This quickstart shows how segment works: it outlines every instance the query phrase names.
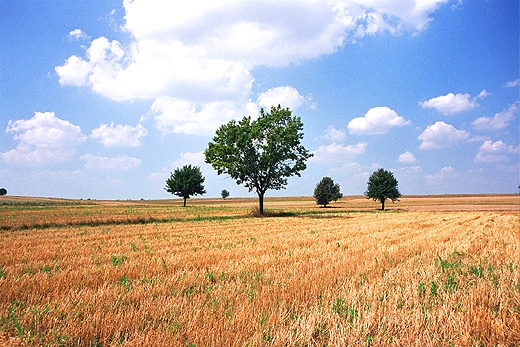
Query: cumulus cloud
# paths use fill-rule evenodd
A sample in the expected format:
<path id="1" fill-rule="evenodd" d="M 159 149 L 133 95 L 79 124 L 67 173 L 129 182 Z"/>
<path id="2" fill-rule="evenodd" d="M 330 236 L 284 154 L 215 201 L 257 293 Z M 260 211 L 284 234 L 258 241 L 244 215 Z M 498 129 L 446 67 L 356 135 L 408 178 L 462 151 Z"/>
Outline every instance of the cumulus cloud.
<path id="1" fill-rule="evenodd" d="M 124 0 L 125 20 L 123 27 L 132 37 L 131 41 L 123 43 L 104 37 L 93 39 L 84 57 L 70 56 L 62 65 L 55 68 L 60 84 L 66 86 L 84 86 L 105 97 L 119 101 L 139 99 L 152 100 L 156 112 L 166 100 L 175 100 L 174 109 L 186 105 L 195 111 L 186 114 L 172 123 L 172 113 L 156 118 L 158 127 L 168 132 L 198 133 L 197 128 L 206 133 L 208 126 L 204 110 L 217 107 L 220 111 L 208 122 L 213 125 L 234 117 L 236 112 L 250 109 L 250 96 L 254 78 L 251 73 L 256 66 L 284 66 L 335 52 L 348 42 L 386 31 L 393 34 L 414 33 L 425 29 L 431 19 L 430 14 L 448 0 L 392 2 L 380 0 L 367 2 L 363 0 L 344 1 L 240 1 L 236 0 L 214 1 Z M 306 100 L 287 86 L 285 90 L 274 90 L 285 97 L 282 101 L 292 105 L 299 105 Z M 262 105 L 271 103 L 269 91 L 258 100 Z M 78 38 L 84 33 L 75 29 L 71 35 Z"/>
<path id="2" fill-rule="evenodd" d="M 339 142 L 343 141 L 346 137 L 346 133 L 344 131 L 336 129 L 334 126 L 329 126 L 325 131 L 323 136 L 321 137 L 324 139 L 329 140 L 333 142 Z"/>
<path id="3" fill-rule="evenodd" d="M 304 103 L 306 99 L 302 96 L 296 88 L 289 86 L 284 86 L 282 87 L 278 87 L 272 88 L 263 93 L 260 94 L 257 100 L 258 105 L 266 110 L 270 110 L 271 106 L 276 106 L 281 105 L 282 109 L 287 107 L 293 110 L 297 108 Z"/>
<path id="4" fill-rule="evenodd" d="M 449 93 L 446 95 L 433 98 L 419 103 L 422 108 L 432 108 L 436 110 L 444 115 L 450 115 L 462 112 L 471 110 L 479 106 L 477 102 L 478 99 L 482 99 L 490 94 L 484 90 L 476 97 L 472 98 L 470 94 L 466 93 L 462 94 L 462 93 L 455 94 Z"/>
<path id="5" fill-rule="evenodd" d="M 497 113 L 492 117 L 481 117 L 477 119 L 471 123 L 475 130 L 492 130 L 496 131 L 501 130 L 509 126 L 509 124 L 515 117 L 515 115 L 518 111 L 519 101 L 509 106 L 509 108 L 499 113 Z"/>
<path id="6" fill-rule="evenodd" d="M 126 27 L 139 40 L 146 39 L 163 40 L 167 37 L 174 37 L 191 48 L 196 49 L 206 56 L 216 57 L 220 59 L 242 60 L 257 65 L 284 65 L 332 52 L 348 38 L 352 36 L 361 36 L 386 31 L 397 33 L 407 31 L 415 32 L 424 29 L 430 20 L 429 15 L 446 0 L 395 2 L 380 0 L 368 2 L 362 0 L 348 1 L 279 1 L 271 0 L 259 2 L 227 1 L 192 1 L 188 3 L 174 2 L 166 0 L 124 0 Z"/>
<path id="7" fill-rule="evenodd" d="M 74 55 L 69 57 L 66 61 L 64 65 L 56 67 L 55 70 L 59 77 L 59 83 L 62 85 L 66 85 L 79 87 L 88 85 L 88 77 L 90 73 L 91 67 L 89 63 L 81 58 Z"/>
<path id="8" fill-rule="evenodd" d="M 210 165 L 205 163 L 205 157 L 203 152 L 199 152 L 186 152 L 181 154 L 179 158 L 174 162 L 172 164 L 173 168 L 176 168 L 181 167 L 185 165 L 189 165 L 189 164 L 201 167 L 201 166 Z"/>
<path id="9" fill-rule="evenodd" d="M 401 163 L 412 163 L 416 162 L 416 158 L 415 157 L 411 152 L 407 151 L 406 152 L 400 155 L 399 156 L 398 161 Z"/>
<path id="10" fill-rule="evenodd" d="M 88 154 L 81 157 L 82 160 L 85 160 L 85 168 L 89 170 L 105 170 L 126 171 L 131 170 L 137 168 L 141 165 L 141 160 L 137 158 L 125 155 L 113 157 L 112 158 L 96 156 Z"/>
<path id="11" fill-rule="evenodd" d="M 245 108 L 228 101 L 217 101 L 204 104 L 200 109 L 197 104 L 186 100 L 166 96 L 157 98 L 152 105 L 151 111 L 156 121 L 156 128 L 164 134 L 174 133 L 197 134 L 211 135 L 217 127 L 231 119 L 241 118 L 248 113 L 248 103 Z"/>
<path id="12" fill-rule="evenodd" d="M 488 164 L 503 162 L 508 160 L 508 154 L 518 153 L 520 146 L 515 147 L 512 145 L 506 145 L 503 141 L 499 140 L 495 142 L 491 140 L 487 140 L 479 147 L 479 151 L 473 160 L 476 162 L 480 162 Z"/>
<path id="13" fill-rule="evenodd" d="M 26 166 L 36 166 L 68 161 L 75 153 L 75 147 L 85 142 L 87 138 L 82 132 L 79 126 L 74 125 L 67 121 L 57 118 L 53 112 L 35 112 L 34 117 L 27 120 L 10 120 L 6 129 L 7 133 L 12 135 L 15 140 L 19 141 L 16 148 L 2 154 L 0 154 L 5 163 Z"/>
<path id="14" fill-rule="evenodd" d="M 115 126 L 112 122 L 110 125 L 102 124 L 97 128 L 93 130 L 90 136 L 92 138 L 97 139 L 104 145 L 108 147 L 137 147 L 141 145 L 140 138 L 144 137 L 148 133 L 144 126 L 140 124 L 134 127 L 127 125 L 123 125 L 119 124 Z"/>
<path id="15" fill-rule="evenodd" d="M 470 135 L 469 133 L 463 130 L 458 130 L 454 127 L 441 121 L 439 121 L 432 125 L 428 126 L 418 138 L 422 142 L 419 148 L 424 149 L 437 149 L 451 147 L 456 145 L 460 142 L 468 139 Z"/>
<path id="16" fill-rule="evenodd" d="M 455 169 L 453 167 L 449 166 L 444 166 L 446 167 L 442 167 L 440 171 L 435 173 L 431 175 L 428 175 L 425 177 L 428 184 L 433 184 L 435 185 L 444 182 L 448 180 L 453 180 L 459 177 L 459 175 Z"/>
<path id="17" fill-rule="evenodd" d="M 365 152 L 368 145 L 368 142 L 361 142 L 355 145 L 344 145 L 338 144 L 334 142 L 334 143 L 324 146 L 326 145 L 321 146 L 316 150 L 312 152 L 314 156 L 308 160 L 310 161 L 323 162 L 343 162 L 347 159 L 352 158 L 353 156 L 361 154 Z"/>
<path id="18" fill-rule="evenodd" d="M 349 129 L 351 134 L 367 134 L 365 135 L 382 134 L 387 133 L 391 128 L 403 126 L 411 124 L 411 122 L 398 115 L 395 111 L 387 107 L 373 107 L 364 116 L 355 118 L 350 121 L 347 126 Z"/>

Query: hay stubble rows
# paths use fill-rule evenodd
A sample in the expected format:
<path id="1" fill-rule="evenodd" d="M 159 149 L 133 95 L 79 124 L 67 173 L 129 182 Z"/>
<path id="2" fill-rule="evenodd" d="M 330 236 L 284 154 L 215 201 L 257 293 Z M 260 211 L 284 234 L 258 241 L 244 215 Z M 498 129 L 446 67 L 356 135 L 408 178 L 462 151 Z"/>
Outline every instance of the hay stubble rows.
<path id="1" fill-rule="evenodd" d="M 186 209 L 173 205 L 150 204 L 131 207 L 96 205 L 83 206 L 91 215 L 72 213 L 71 206 L 59 205 L 24 207 L 12 205 L 2 211 L 0 240 L 0 331 L 30 345 L 132 346 L 143 345 L 172 346 L 338 346 L 342 345 L 401 346 L 497 345 L 514 346 L 520 342 L 520 214 L 507 208 L 475 211 L 427 210 L 412 208 L 385 211 L 351 209 L 347 199 L 340 208 L 325 210 L 285 201 L 286 211 L 269 218 L 253 218 L 241 204 L 204 204 Z M 62 218 L 65 222 L 44 223 L 42 210 Z M 6 217 L 16 209 L 27 216 L 15 222 Z M 75 216 L 75 222 L 66 224 L 65 210 Z M 148 220 L 132 221 L 133 215 L 144 215 Z M 94 215 L 98 223 L 87 223 Z M 122 220 L 115 220 L 119 212 Z"/>

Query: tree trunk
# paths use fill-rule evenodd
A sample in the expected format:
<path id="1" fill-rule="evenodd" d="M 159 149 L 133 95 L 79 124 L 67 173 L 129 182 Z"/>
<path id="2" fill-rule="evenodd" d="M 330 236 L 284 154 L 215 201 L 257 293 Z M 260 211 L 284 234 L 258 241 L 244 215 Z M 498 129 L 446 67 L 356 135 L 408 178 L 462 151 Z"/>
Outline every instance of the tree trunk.
<path id="1" fill-rule="evenodd" d="M 384 199 L 381 199 L 382 207 L 383 212 L 384 210 L 385 204 L 385 200 L 387 199 L 382 198 Z"/>
<path id="2" fill-rule="evenodd" d="M 264 193 L 262 193 L 258 192 L 259 202 L 259 211 L 261 215 L 264 215 Z"/>
<path id="3" fill-rule="evenodd" d="M 188 198 L 184 197 L 183 207 L 186 207 L 186 203 L 187 199 Z"/>

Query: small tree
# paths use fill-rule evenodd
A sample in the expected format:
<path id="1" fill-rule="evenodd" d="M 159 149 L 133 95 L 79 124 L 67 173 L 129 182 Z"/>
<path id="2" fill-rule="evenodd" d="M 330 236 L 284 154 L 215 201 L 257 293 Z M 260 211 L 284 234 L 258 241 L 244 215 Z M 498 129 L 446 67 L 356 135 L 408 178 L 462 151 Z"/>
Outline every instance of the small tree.
<path id="1" fill-rule="evenodd" d="M 221 197 L 224 199 L 228 198 L 230 195 L 229 191 L 228 191 L 224 189 L 224 190 L 221 191 Z"/>
<path id="2" fill-rule="evenodd" d="M 316 186 L 314 192 L 314 197 L 318 205 L 323 205 L 325 208 L 332 200 L 337 201 L 342 195 L 340 191 L 340 187 L 339 184 L 335 184 L 333 180 L 329 177 L 324 177 Z"/>
<path id="3" fill-rule="evenodd" d="M 204 189 L 203 183 L 205 179 L 202 174 L 198 166 L 184 165 L 181 169 L 177 168 L 166 181 L 166 185 L 165 190 L 168 192 L 183 198 L 184 200 L 183 206 L 186 207 L 186 200 L 193 195 L 201 195 L 207 193 Z"/>
<path id="4" fill-rule="evenodd" d="M 364 194 L 367 198 L 372 199 L 375 201 L 380 201 L 382 205 L 382 210 L 384 210 L 386 200 L 389 199 L 393 202 L 399 199 L 401 195 L 398 189 L 398 182 L 393 175 L 394 174 L 381 168 L 371 174 L 369 178 L 367 191 Z"/>
<path id="5" fill-rule="evenodd" d="M 291 112 L 288 108 L 282 109 L 279 104 L 278 107 L 272 107 L 270 113 L 266 113 L 261 108 L 259 117 L 253 121 L 250 117 L 245 117 L 238 122 L 233 120 L 217 129 L 215 135 L 204 152 L 206 162 L 212 165 L 219 175 L 225 173 L 230 175 L 239 185 L 243 184 L 251 191 L 256 191 L 259 198 L 259 208 L 260 214 L 264 214 L 263 203 L 265 194 L 268 189 L 283 190 L 287 184 L 287 178 L 295 175 L 300 176 L 300 171 L 307 169 L 305 161 L 313 155 L 300 144 L 303 137 L 303 124 L 299 117 L 293 117 Z"/>
<path id="6" fill-rule="evenodd" d="M 0 196 L 4 196 L 7 195 L 7 190 L 4 188 L 0 188 Z"/>

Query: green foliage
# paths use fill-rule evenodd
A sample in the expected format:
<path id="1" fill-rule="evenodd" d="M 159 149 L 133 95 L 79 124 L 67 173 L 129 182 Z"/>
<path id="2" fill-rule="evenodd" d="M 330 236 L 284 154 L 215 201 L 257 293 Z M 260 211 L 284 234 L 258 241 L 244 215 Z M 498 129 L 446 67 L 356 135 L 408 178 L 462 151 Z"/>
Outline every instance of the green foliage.
<path id="1" fill-rule="evenodd" d="M 131 279 L 125 276 L 123 276 L 119 281 L 120 285 L 129 290 L 131 289 Z"/>
<path id="2" fill-rule="evenodd" d="M 287 183 L 287 178 L 295 175 L 300 176 L 300 172 L 306 169 L 306 160 L 313 155 L 300 144 L 303 137 L 303 124 L 299 117 L 293 117 L 289 108 L 282 109 L 280 105 L 272 107 L 270 113 L 266 113 L 262 108 L 259 117 L 253 121 L 250 116 L 238 121 L 233 120 L 220 127 L 204 152 L 206 162 L 212 165 L 219 175 L 225 173 L 235 180 L 238 185 L 242 184 L 251 191 L 256 191 L 259 198 L 260 213 L 263 214 L 263 200 L 265 192 L 270 189 L 279 190 L 284 188 Z"/>
<path id="3" fill-rule="evenodd" d="M 183 206 L 186 206 L 186 200 L 194 195 L 201 195 L 207 193 L 204 189 L 203 183 L 205 179 L 202 174 L 198 166 L 185 165 L 181 168 L 177 168 L 170 176 L 167 180 L 165 190 L 184 199 Z"/>
<path id="4" fill-rule="evenodd" d="M 121 265 L 127 261 L 128 259 L 129 258 L 124 255 L 122 255 L 119 257 L 115 255 L 112 255 L 111 258 L 111 263 L 113 266 L 117 266 Z"/>
<path id="5" fill-rule="evenodd" d="M 0 188 L 0 196 L 4 196 L 7 195 L 7 190 L 4 188 Z"/>
<path id="6" fill-rule="evenodd" d="M 0 319 L 0 330 L 12 329 L 16 331 L 18 337 L 20 338 L 25 334 L 25 329 L 19 322 L 18 318 L 24 306 L 25 305 L 21 302 L 15 299 L 7 309 L 7 315 L 3 315 Z"/>
<path id="7" fill-rule="evenodd" d="M 331 201 L 335 201 L 342 197 L 339 184 L 335 184 L 333 180 L 329 177 L 324 177 L 316 186 L 314 193 L 314 197 L 318 205 L 323 205 L 325 208 Z"/>
<path id="8" fill-rule="evenodd" d="M 381 168 L 371 174 L 369 178 L 367 191 L 364 194 L 367 198 L 372 199 L 375 201 L 380 201 L 382 205 L 382 210 L 384 210 L 385 202 L 388 198 L 393 202 L 397 200 L 402 196 L 398 189 L 398 182 L 393 175 L 393 173 Z"/>
<path id="9" fill-rule="evenodd" d="M 229 191 L 228 191 L 224 189 L 224 190 L 221 191 L 221 197 L 224 199 L 228 198 L 230 195 Z"/>

